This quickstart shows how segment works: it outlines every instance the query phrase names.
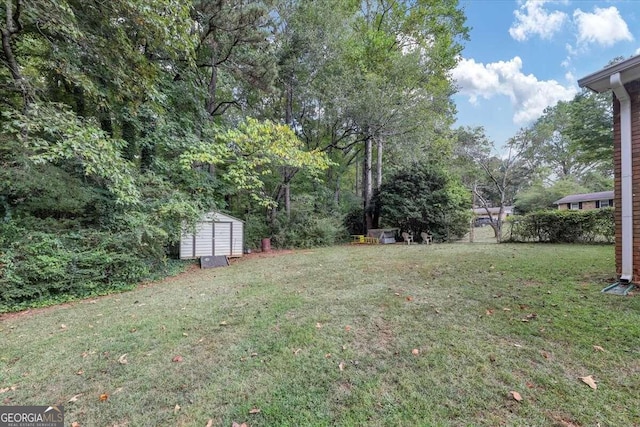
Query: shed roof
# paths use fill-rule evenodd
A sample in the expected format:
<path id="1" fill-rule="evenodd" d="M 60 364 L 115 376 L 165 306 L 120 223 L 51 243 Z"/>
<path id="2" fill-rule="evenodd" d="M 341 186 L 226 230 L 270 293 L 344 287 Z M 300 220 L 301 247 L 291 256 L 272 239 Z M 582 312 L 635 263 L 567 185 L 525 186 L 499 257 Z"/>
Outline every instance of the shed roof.
<path id="1" fill-rule="evenodd" d="M 614 191 L 602 191 L 604 192 L 587 193 L 570 195 L 562 198 L 554 202 L 555 205 L 570 203 L 574 203 L 590 201 L 601 200 L 608 200 L 614 198 Z"/>
<path id="2" fill-rule="evenodd" d="M 206 221 L 210 221 L 231 220 L 240 222 L 244 223 L 244 221 L 240 219 L 224 213 L 217 211 L 210 211 L 203 216 L 203 220 Z"/>

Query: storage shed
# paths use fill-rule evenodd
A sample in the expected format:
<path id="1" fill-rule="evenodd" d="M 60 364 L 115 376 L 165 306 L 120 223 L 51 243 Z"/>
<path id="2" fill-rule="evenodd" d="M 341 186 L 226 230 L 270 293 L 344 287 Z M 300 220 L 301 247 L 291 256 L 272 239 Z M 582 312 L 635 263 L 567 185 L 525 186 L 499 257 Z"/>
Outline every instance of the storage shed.
<path id="1" fill-rule="evenodd" d="M 181 236 L 180 247 L 180 259 L 198 258 L 206 256 L 217 256 L 240 257 L 243 255 L 244 242 L 244 222 L 231 216 L 217 212 L 209 212 L 196 224 L 195 233 L 191 229 L 186 229 Z"/>

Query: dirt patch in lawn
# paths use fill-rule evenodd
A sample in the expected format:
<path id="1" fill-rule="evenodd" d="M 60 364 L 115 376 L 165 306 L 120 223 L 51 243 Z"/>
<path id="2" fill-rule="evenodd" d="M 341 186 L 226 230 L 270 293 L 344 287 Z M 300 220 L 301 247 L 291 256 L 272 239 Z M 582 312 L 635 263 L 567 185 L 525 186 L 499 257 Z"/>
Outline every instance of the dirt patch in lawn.
<path id="1" fill-rule="evenodd" d="M 273 250 L 266 252 L 253 252 L 249 254 L 244 254 L 242 257 L 229 259 L 231 263 L 239 262 L 245 259 L 264 258 L 269 258 L 274 257 L 291 254 L 295 252 L 294 250 Z"/>

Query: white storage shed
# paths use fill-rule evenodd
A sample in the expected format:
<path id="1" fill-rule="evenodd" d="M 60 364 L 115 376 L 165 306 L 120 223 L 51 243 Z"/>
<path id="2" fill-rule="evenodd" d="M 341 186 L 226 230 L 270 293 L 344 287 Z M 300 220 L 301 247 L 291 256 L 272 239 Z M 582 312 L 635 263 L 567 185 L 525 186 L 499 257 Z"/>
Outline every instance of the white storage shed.
<path id="1" fill-rule="evenodd" d="M 188 229 L 183 232 L 180 243 L 180 259 L 198 258 L 208 256 L 217 256 L 240 257 L 243 255 L 244 242 L 244 222 L 231 216 L 217 212 L 209 212 L 196 224 L 195 233 L 192 230 Z"/>

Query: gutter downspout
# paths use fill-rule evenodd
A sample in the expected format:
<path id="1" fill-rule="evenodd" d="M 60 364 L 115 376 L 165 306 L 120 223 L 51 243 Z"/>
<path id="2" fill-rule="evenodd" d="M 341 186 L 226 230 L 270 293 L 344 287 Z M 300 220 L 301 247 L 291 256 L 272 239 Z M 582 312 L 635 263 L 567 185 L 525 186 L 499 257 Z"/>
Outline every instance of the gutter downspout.
<path id="1" fill-rule="evenodd" d="M 622 82 L 620 72 L 610 76 L 610 84 L 612 89 L 620 103 L 621 158 L 621 205 L 622 233 L 621 237 L 622 255 L 622 273 L 620 277 L 621 281 L 631 282 L 633 277 L 633 202 L 632 179 L 632 154 L 631 105 L 630 97 Z"/>

